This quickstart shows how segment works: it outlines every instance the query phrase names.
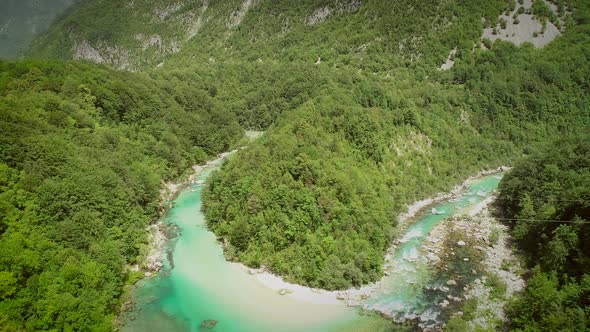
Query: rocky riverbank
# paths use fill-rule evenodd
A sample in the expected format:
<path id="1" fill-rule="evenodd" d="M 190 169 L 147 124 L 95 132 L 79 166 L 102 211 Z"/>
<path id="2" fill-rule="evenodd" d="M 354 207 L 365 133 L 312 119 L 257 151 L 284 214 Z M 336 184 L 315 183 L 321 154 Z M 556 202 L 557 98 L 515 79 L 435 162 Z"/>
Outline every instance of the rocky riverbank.
<path id="1" fill-rule="evenodd" d="M 164 223 L 161 217 L 156 222 L 147 226 L 149 249 L 145 259 L 141 266 L 133 267 L 137 270 L 141 270 L 145 271 L 145 276 L 149 277 L 158 272 L 163 267 L 163 262 L 166 258 L 166 252 L 165 247 L 172 234 L 177 233 L 175 227 Z M 177 182 L 165 182 L 161 191 L 160 216 L 163 217 L 169 206 L 181 190 L 192 184 L 201 184 L 200 175 L 203 171 L 218 166 L 226 158 L 238 150 L 232 150 L 232 151 L 219 154 L 215 159 L 209 161 L 203 165 L 196 165 L 192 166 L 193 173 L 185 180 Z"/>
<path id="2" fill-rule="evenodd" d="M 146 277 L 151 277 L 163 267 L 163 263 L 167 256 L 166 245 L 169 239 L 177 235 L 178 230 L 176 226 L 165 224 L 162 219 L 168 209 L 171 207 L 170 204 L 183 189 L 192 184 L 202 184 L 200 176 L 204 170 L 211 169 L 219 165 L 230 155 L 236 152 L 237 149 L 219 154 L 215 159 L 207 161 L 204 165 L 194 165 L 191 167 L 192 171 L 188 178 L 177 181 L 162 182 L 162 188 L 160 191 L 160 201 L 159 208 L 160 218 L 156 221 L 145 228 L 148 235 L 148 246 L 146 250 L 145 258 L 143 262 L 130 267 L 134 271 L 143 271 Z M 247 143 L 252 141 L 262 136 L 265 133 L 261 131 L 247 131 L 244 138 Z"/>
<path id="3" fill-rule="evenodd" d="M 512 248 L 507 227 L 493 218 L 488 210 L 495 197 L 490 197 L 472 208 L 463 215 L 450 218 L 441 223 L 431 232 L 422 248 L 426 254 L 424 258 L 430 266 L 435 266 L 438 271 L 447 278 L 440 290 L 447 295 L 436 304 L 447 318 L 465 323 L 469 330 L 484 329 L 500 330 L 506 321 L 504 306 L 515 293 L 521 291 L 525 285 L 520 259 Z M 466 269 L 467 273 L 460 272 Z"/>
<path id="4" fill-rule="evenodd" d="M 450 191 L 445 193 L 441 193 L 435 196 L 414 202 L 413 204 L 409 205 L 407 211 L 398 217 L 398 222 L 400 227 L 404 225 L 415 217 L 417 213 L 421 211 L 425 208 L 435 203 L 445 200 L 455 198 L 463 191 L 467 189 L 468 183 L 484 176 L 505 172 L 511 169 L 511 167 L 505 166 L 501 166 L 493 169 L 482 170 L 475 175 L 468 177 L 463 183 L 456 186 Z"/>
<path id="5" fill-rule="evenodd" d="M 361 287 L 338 291 L 329 291 L 312 288 L 287 282 L 264 267 L 259 269 L 252 269 L 242 264 L 236 263 L 236 266 L 254 276 L 258 282 L 274 290 L 279 294 L 289 296 L 299 300 L 313 303 L 336 304 L 340 304 L 352 307 L 361 306 L 364 301 L 383 289 L 383 279 L 376 282 Z M 507 171 L 510 167 L 502 166 L 497 168 L 488 170 L 482 170 L 477 174 L 468 178 L 462 184 L 455 186 L 449 193 L 442 193 L 431 198 L 418 201 L 408 206 L 407 212 L 403 213 L 398 217 L 398 221 L 401 233 L 410 225 L 412 220 L 422 211 L 432 205 L 445 200 L 458 197 L 460 193 L 468 189 L 467 185 L 472 181 L 485 176 Z M 384 268 L 384 275 L 386 278 L 393 267 L 392 262 L 399 240 L 395 240 L 386 254 Z M 473 209 L 474 213 L 478 213 L 491 200 L 486 200 L 484 204 L 479 204 L 474 206 L 468 208 Z"/>

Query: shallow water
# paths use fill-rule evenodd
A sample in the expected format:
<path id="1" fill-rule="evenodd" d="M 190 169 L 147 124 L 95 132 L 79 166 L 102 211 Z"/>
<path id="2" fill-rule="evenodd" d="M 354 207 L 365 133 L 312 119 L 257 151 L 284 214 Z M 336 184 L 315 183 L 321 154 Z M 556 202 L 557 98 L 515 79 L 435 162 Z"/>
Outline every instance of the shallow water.
<path id="1" fill-rule="evenodd" d="M 498 186 L 501 178 L 496 174 L 471 181 L 468 185 L 469 189 L 456 198 L 437 203 L 433 206 L 438 214 L 433 214 L 430 208 L 422 215 L 417 217 L 414 223 L 409 226 L 396 249 L 391 265 L 390 275 L 383 278 L 381 291 L 367 300 L 366 308 L 379 311 L 397 320 L 412 319 L 420 318 L 427 325 L 437 324 L 438 311 L 431 305 L 433 298 L 425 293 L 435 279 L 425 259 L 421 248 L 425 239 L 438 223 L 448 217 L 459 214 L 471 206 L 480 202 L 491 195 L 492 191 Z"/>
<path id="2" fill-rule="evenodd" d="M 121 327 L 121 331 L 204 331 L 203 322 L 207 320 L 218 321 L 211 331 L 330 331 L 334 330 L 375 331 L 386 329 L 391 323 L 377 315 L 361 315 L 359 310 L 339 305 L 303 302 L 278 293 L 265 287 L 245 271 L 224 259 L 222 249 L 213 233 L 206 229 L 204 217 L 201 211 L 201 185 L 193 185 L 180 193 L 164 221 L 176 225 L 182 230 L 180 236 L 170 242 L 174 268 L 167 262 L 161 273 L 156 277 L 142 280 L 134 289 L 132 296 L 137 304 L 134 310 L 125 314 L 125 324 Z M 471 202 L 478 202 L 486 198 L 476 194 L 486 190 L 486 196 L 497 186 L 499 179 L 489 176 L 476 181 L 470 187 L 469 193 L 454 202 L 445 202 L 435 205 L 440 215 L 427 214 L 419 218 L 407 230 L 392 262 L 392 273 L 383 279 L 383 289 L 367 300 L 366 307 L 386 313 L 394 317 L 410 317 L 419 315 L 429 308 L 423 292 L 425 286 L 432 277 L 426 265 L 421 259 L 421 243 L 438 222 L 466 207 Z M 202 180 L 208 176 L 209 170 L 202 173 Z"/>

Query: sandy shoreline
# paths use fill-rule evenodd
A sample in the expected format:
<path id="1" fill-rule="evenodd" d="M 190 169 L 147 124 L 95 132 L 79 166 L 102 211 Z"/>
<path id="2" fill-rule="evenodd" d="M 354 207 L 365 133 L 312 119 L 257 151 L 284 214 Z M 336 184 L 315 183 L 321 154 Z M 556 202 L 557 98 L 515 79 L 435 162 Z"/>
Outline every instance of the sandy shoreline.
<path id="1" fill-rule="evenodd" d="M 236 265 L 239 269 L 247 273 L 251 274 L 256 281 L 280 294 L 305 302 L 320 304 L 330 304 L 345 305 L 351 307 L 359 306 L 363 300 L 371 296 L 372 294 L 381 289 L 383 278 L 377 282 L 360 287 L 337 291 L 330 291 L 294 284 L 284 281 L 281 277 L 274 274 L 263 268 L 259 269 L 252 269 L 240 263 L 231 263 Z M 461 184 L 456 186 L 449 192 L 439 194 L 433 197 L 417 201 L 408 206 L 407 212 L 401 214 L 398 218 L 399 226 L 403 228 L 407 227 L 409 221 L 425 208 L 432 204 L 451 198 L 458 196 L 461 191 L 466 189 L 469 182 L 487 175 L 503 172 L 511 168 L 504 166 L 494 169 L 481 171 L 477 174 L 468 178 Z M 489 198 L 476 205 L 468 208 L 468 212 L 472 215 L 477 214 L 484 209 L 494 198 Z M 386 260 L 384 265 L 384 269 L 389 269 L 396 246 L 393 242 L 391 246 L 387 251 L 385 256 Z"/>

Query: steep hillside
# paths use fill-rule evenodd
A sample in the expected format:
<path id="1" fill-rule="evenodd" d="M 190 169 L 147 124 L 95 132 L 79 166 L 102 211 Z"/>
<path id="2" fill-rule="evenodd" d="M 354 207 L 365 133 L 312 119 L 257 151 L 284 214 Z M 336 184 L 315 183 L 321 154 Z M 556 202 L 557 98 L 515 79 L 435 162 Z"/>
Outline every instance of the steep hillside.
<path id="1" fill-rule="evenodd" d="M 337 70 L 331 72 L 338 85 L 321 93 L 330 97 L 315 97 L 282 118 L 264 139 L 240 153 L 210 180 L 206 195 L 205 207 L 210 227 L 227 240 L 228 256 L 254 266 L 264 265 L 294 281 L 324 288 L 343 288 L 376 280 L 381 274 L 383 254 L 395 232 L 394 215 L 402 212 L 404 204 L 445 189 L 482 167 L 491 167 L 517 159 L 521 151 L 563 133 L 580 131 L 590 120 L 590 98 L 586 92 L 590 72 L 587 25 L 572 29 L 571 34 L 541 52 L 529 47 L 519 49 L 507 43 L 496 44 L 491 51 L 476 52 L 470 63 L 458 62 L 455 72 L 441 75 L 437 84 L 414 81 L 411 87 L 400 84 L 404 80 L 391 80 L 372 76 L 354 75 L 339 78 Z"/>
<path id="2" fill-rule="evenodd" d="M 514 5 L 504 0 L 486 1 L 425 1 L 419 4 L 408 0 L 389 2 L 365 0 L 327 0 L 287 1 L 234 0 L 228 1 L 149 1 L 145 0 L 125 1 L 99 0 L 89 2 L 58 22 L 50 31 L 33 45 L 30 55 L 38 57 L 56 57 L 66 59 L 83 59 L 110 64 L 118 68 L 136 70 L 154 67 L 168 62 L 183 66 L 216 61 L 299 61 L 307 63 L 350 64 L 370 70 L 385 69 L 402 61 L 414 61 L 425 59 L 427 63 L 443 62 L 450 49 L 457 47 L 467 50 L 478 40 L 485 21 L 495 23 L 500 12 Z"/>
<path id="3" fill-rule="evenodd" d="M 232 114 L 220 108 L 219 104 L 202 89 L 186 86 L 180 91 L 177 84 L 79 63 L 30 62 L 0 63 L 0 228 L 0 329 L 4 331 L 75 330 L 109 331 L 125 284 L 138 277 L 126 268 L 127 264 L 141 263 L 146 253 L 147 237 L 146 226 L 158 216 L 162 180 L 175 179 L 193 164 L 201 162 L 226 149 L 240 139 L 243 133 Z"/>
<path id="4" fill-rule="evenodd" d="M 586 131 L 562 138 L 551 143 L 532 153 L 528 158 L 517 164 L 501 183 L 498 201 L 507 224 L 511 226 L 512 234 L 528 258 L 530 267 L 534 267 L 533 275 L 521 297 L 512 306 L 510 312 L 513 328 L 527 330 L 550 331 L 561 330 L 582 331 L 590 328 L 590 139 L 588 128 Z"/>

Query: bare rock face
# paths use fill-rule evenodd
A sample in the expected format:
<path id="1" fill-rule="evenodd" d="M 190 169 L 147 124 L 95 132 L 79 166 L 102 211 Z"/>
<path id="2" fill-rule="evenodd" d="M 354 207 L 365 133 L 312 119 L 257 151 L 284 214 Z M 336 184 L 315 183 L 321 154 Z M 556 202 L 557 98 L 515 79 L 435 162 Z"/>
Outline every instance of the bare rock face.
<path id="1" fill-rule="evenodd" d="M 167 19 L 170 16 L 178 11 L 182 8 L 182 3 L 173 3 L 163 8 L 159 8 L 155 10 L 153 14 L 158 20 L 163 21 Z"/>
<path id="2" fill-rule="evenodd" d="M 73 58 L 76 60 L 82 59 L 91 61 L 100 64 L 106 62 L 99 52 L 94 48 L 85 40 L 75 47 Z"/>
<path id="3" fill-rule="evenodd" d="M 357 11 L 362 5 L 362 1 L 358 0 L 347 0 L 349 1 L 338 2 L 333 8 L 326 6 L 315 9 L 313 13 L 305 20 L 305 23 L 310 26 L 316 25 L 322 23 L 327 20 L 328 17 L 333 16 L 339 15 L 345 13 Z"/>
<path id="4" fill-rule="evenodd" d="M 329 7 L 322 7 L 315 10 L 312 15 L 307 18 L 306 23 L 306 24 L 311 26 L 324 22 L 329 15 L 330 15 L 332 11 Z"/>
<path id="5" fill-rule="evenodd" d="M 359 9 L 362 3 L 360 0 L 352 0 L 354 1 L 350 1 L 344 5 L 344 8 L 348 11 L 355 11 Z"/>
<path id="6" fill-rule="evenodd" d="M 239 26 L 245 16 L 250 8 L 254 3 L 254 1 L 252 0 L 245 0 L 242 4 L 240 10 L 236 11 L 230 16 L 229 21 L 226 26 L 230 29 L 233 29 Z"/>
<path id="7" fill-rule="evenodd" d="M 450 51 L 446 61 L 445 63 L 441 65 L 439 69 L 443 71 L 449 70 L 453 67 L 455 62 L 454 60 L 454 56 L 455 56 L 457 52 L 457 48 L 456 47 Z"/>
<path id="8" fill-rule="evenodd" d="M 542 48 L 554 39 L 562 34 L 560 29 L 551 22 L 547 21 L 544 28 L 541 20 L 530 13 L 533 0 L 524 0 L 522 5 L 517 4 L 512 12 L 507 15 L 503 14 L 499 18 L 504 24 L 486 28 L 483 32 L 482 39 L 488 39 L 492 41 L 499 39 L 511 42 L 516 45 L 521 45 L 526 42 L 533 44 L 536 48 Z M 556 7 L 548 1 L 542 0 L 537 1 L 543 1 L 559 16 Z M 561 17 L 558 25 L 563 26 L 563 18 Z M 521 12 L 518 12 L 519 8 L 521 8 Z"/>

